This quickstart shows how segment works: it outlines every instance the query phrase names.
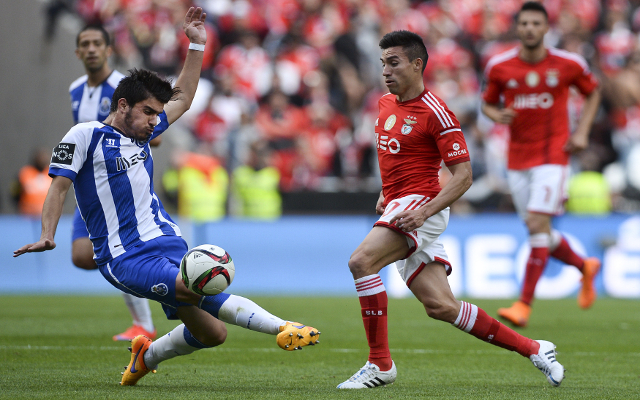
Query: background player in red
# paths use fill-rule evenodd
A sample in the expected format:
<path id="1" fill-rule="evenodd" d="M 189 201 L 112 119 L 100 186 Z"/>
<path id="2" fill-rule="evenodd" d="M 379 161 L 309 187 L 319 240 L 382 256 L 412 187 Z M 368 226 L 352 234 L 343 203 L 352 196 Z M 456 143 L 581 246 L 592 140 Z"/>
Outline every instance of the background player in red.
<path id="1" fill-rule="evenodd" d="M 448 284 L 447 275 L 452 271 L 447 255 L 439 238 L 448 224 L 449 206 L 471 186 L 472 176 L 467 146 L 458 121 L 443 101 L 424 87 L 423 74 L 428 57 L 425 46 L 420 36 L 408 31 L 395 31 L 385 35 L 380 42 L 385 83 L 390 92 L 380 99 L 375 131 L 378 156 L 383 186 L 375 211 L 382 216 L 351 256 L 349 266 L 354 279 L 362 310 L 362 315 L 370 352 L 367 363 L 348 380 L 338 385 L 339 389 L 371 388 L 393 383 L 397 377 L 396 367 L 390 355 L 387 331 L 387 293 L 378 273 L 384 266 L 394 262 L 407 285 L 424 307 L 430 317 L 451 323 L 458 328 L 490 343 L 528 357 L 542 371 L 553 386 L 558 386 L 564 377 L 564 367 L 555 360 L 555 344 L 545 341 L 534 341 L 519 334 L 497 321 L 475 305 L 456 300 Z M 448 183 L 441 191 L 438 182 L 438 171 L 443 160 L 453 175 Z"/>
<path id="2" fill-rule="evenodd" d="M 567 197 L 569 154 L 587 148 L 590 128 L 597 111 L 600 99 L 597 80 L 591 73 L 585 60 L 579 55 L 558 49 L 545 47 L 543 39 L 549 28 L 547 11 L 539 2 L 526 2 L 516 16 L 517 32 L 522 46 L 490 58 L 486 68 L 486 88 L 483 94 L 483 112 L 495 122 L 509 125 L 511 133 L 508 158 L 508 180 L 516 210 L 528 227 L 531 252 L 527 264 L 521 296 L 511 307 L 498 309 L 498 315 L 517 326 L 525 326 L 529 318 L 535 288 L 550 256 L 577 268 L 583 273 L 582 286 L 578 296 L 578 304 L 585 310 L 592 305 L 596 297 L 593 281 L 600 268 L 600 261 L 595 258 L 584 259 L 576 254 L 562 235 L 551 227 L 551 217 L 563 213 L 563 204 Z M 570 135 L 567 103 L 570 86 L 574 86 L 586 97 L 582 113 L 575 131 Z M 504 107 L 499 106 L 502 97 Z"/>

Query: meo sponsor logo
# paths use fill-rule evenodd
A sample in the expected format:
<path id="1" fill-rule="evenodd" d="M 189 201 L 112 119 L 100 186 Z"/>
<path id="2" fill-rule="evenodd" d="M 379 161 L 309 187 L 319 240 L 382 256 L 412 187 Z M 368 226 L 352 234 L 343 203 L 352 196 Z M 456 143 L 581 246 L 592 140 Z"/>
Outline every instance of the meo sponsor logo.
<path id="1" fill-rule="evenodd" d="M 397 139 L 393 138 L 389 141 L 389 136 L 385 135 L 379 136 L 381 135 L 376 134 L 376 148 L 386 151 L 387 149 L 390 153 L 395 154 L 400 152 L 400 143 Z"/>
<path id="2" fill-rule="evenodd" d="M 517 110 L 522 109 L 547 109 L 551 107 L 554 103 L 554 99 L 553 95 L 547 92 L 536 94 L 538 93 L 527 94 L 519 94 L 514 97 L 513 108 Z"/>

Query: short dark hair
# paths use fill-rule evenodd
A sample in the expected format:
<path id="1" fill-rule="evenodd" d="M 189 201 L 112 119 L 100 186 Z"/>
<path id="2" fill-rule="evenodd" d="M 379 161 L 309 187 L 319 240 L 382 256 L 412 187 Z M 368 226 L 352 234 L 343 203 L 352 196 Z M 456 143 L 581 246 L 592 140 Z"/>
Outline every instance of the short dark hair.
<path id="1" fill-rule="evenodd" d="M 546 20 L 548 21 L 548 15 L 547 11 L 542 3 L 535 1 L 528 1 L 523 4 L 521 8 L 518 12 L 515 17 L 515 21 L 517 22 L 522 11 L 535 11 L 540 12 L 544 14 Z"/>
<path id="2" fill-rule="evenodd" d="M 89 24 L 84 26 L 79 32 L 76 37 L 76 47 L 79 47 L 80 35 L 82 33 L 88 30 L 94 30 L 99 31 L 102 35 L 105 42 L 106 46 L 109 46 L 111 43 L 110 36 L 109 34 L 104 27 L 100 24 L 94 24 Z"/>
<path id="3" fill-rule="evenodd" d="M 167 80 L 160 77 L 154 72 L 142 69 L 131 69 L 128 76 L 124 77 L 120 82 L 114 92 L 111 103 L 110 112 L 115 112 L 117 108 L 118 99 L 124 98 L 130 107 L 153 96 L 156 99 L 165 105 L 170 101 L 175 99 L 177 95 L 181 92 L 179 88 L 172 88 L 171 83 Z"/>
<path id="4" fill-rule="evenodd" d="M 422 73 L 425 70 L 428 58 L 428 54 L 424 42 L 420 36 L 413 32 L 405 30 L 399 30 L 397 31 L 393 31 L 385 34 L 379 43 L 379 46 L 382 50 L 393 47 L 401 47 L 410 61 L 414 61 L 417 57 L 423 60 Z"/>

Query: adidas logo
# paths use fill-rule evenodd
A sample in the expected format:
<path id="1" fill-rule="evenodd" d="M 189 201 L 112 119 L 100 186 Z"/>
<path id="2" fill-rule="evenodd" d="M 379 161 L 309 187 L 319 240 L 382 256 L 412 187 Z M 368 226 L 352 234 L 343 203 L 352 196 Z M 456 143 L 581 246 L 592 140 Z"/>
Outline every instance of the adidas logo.
<path id="1" fill-rule="evenodd" d="M 383 380 L 378 377 L 375 378 L 367 382 L 363 382 L 363 384 L 369 388 L 373 388 L 379 386 L 387 384 L 383 381 Z"/>
<path id="2" fill-rule="evenodd" d="M 506 87 L 509 88 L 517 88 L 519 86 L 516 80 L 512 78 L 507 82 Z"/>

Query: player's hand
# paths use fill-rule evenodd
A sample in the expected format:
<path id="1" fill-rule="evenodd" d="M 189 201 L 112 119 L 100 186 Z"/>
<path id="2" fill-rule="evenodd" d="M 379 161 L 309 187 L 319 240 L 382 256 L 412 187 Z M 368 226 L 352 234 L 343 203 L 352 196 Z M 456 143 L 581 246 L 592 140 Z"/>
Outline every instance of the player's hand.
<path id="1" fill-rule="evenodd" d="M 513 105 L 510 105 L 509 107 L 501 109 L 496 122 L 507 125 L 510 125 L 513 121 L 517 114 L 518 113 L 514 110 Z"/>
<path id="2" fill-rule="evenodd" d="M 568 152 L 573 153 L 579 152 L 587 148 L 589 143 L 588 135 L 582 135 L 574 133 L 569 138 L 567 142 L 564 147 L 564 150 Z"/>
<path id="3" fill-rule="evenodd" d="M 376 206 L 376 213 L 379 215 L 383 215 L 385 210 L 385 207 L 383 206 L 384 202 L 384 196 L 381 190 L 379 198 L 377 201 Z"/>
<path id="4" fill-rule="evenodd" d="M 36 252 L 41 252 L 54 249 L 56 245 L 54 241 L 49 239 L 42 239 L 38 241 L 38 242 L 26 245 L 14 251 L 13 257 L 17 257 L 25 253 Z"/>
<path id="5" fill-rule="evenodd" d="M 201 44 L 205 44 L 207 39 L 206 28 L 205 30 L 204 22 L 206 18 L 206 13 L 204 13 L 201 7 L 190 7 L 185 16 L 185 19 L 183 25 L 183 29 L 186 35 L 189 39 L 191 43 Z"/>
<path id="6" fill-rule="evenodd" d="M 390 221 L 390 225 L 395 224 L 400 229 L 405 232 L 410 232 L 418 228 L 423 225 L 427 218 L 420 209 L 416 210 L 406 210 L 399 213 L 394 216 Z"/>

